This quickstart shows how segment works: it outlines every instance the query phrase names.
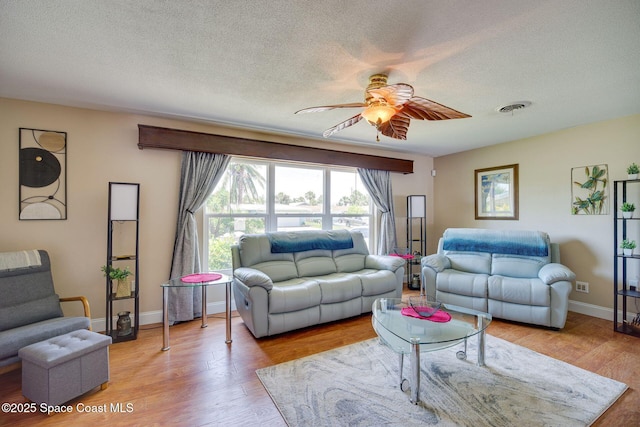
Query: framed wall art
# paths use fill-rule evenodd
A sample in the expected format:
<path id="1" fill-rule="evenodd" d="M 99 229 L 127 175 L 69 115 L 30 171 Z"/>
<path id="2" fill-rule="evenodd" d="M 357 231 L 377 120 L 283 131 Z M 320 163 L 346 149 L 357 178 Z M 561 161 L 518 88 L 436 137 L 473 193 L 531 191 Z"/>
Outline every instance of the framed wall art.
<path id="1" fill-rule="evenodd" d="M 19 220 L 67 220 L 67 187 L 66 170 L 67 136 L 66 132 L 53 131 L 24 128 L 19 128 Z"/>
<path id="2" fill-rule="evenodd" d="M 575 167 L 571 169 L 572 197 L 571 211 L 573 215 L 607 215 L 609 212 L 609 197 L 608 166 L 605 164 L 598 165 Z"/>
<path id="3" fill-rule="evenodd" d="M 518 208 L 518 164 L 508 165 L 475 170 L 475 220 L 487 219 L 496 220 L 517 220 L 519 215 Z"/>

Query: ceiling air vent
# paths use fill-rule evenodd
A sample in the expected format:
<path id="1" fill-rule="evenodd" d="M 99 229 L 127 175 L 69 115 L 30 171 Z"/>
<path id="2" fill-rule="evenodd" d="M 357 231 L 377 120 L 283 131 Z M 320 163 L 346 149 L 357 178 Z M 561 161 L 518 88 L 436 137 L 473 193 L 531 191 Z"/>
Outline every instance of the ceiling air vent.
<path id="1" fill-rule="evenodd" d="M 516 110 L 518 110 L 526 108 L 530 106 L 532 102 L 528 101 L 518 101 L 520 102 L 515 102 L 508 105 L 503 106 L 496 109 L 498 112 L 507 114 L 508 113 L 512 113 Z"/>

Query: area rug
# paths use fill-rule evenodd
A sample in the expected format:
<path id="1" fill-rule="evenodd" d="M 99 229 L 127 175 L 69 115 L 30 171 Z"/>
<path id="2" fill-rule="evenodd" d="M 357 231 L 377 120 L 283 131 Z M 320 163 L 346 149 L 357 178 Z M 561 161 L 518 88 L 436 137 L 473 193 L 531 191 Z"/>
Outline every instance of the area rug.
<path id="1" fill-rule="evenodd" d="M 289 426 L 516 426 L 589 426 L 628 389 L 625 384 L 587 371 L 492 336 L 487 336 L 486 366 L 476 366 L 475 339 L 470 347 L 466 361 L 457 359 L 455 353 L 461 349 L 461 345 L 438 351 L 422 354 L 420 400 L 416 406 L 409 402 L 409 391 L 401 391 L 399 381 L 399 356 L 377 340 L 373 339 L 255 371 Z M 410 375 L 409 360 L 405 359 L 404 378 Z"/>

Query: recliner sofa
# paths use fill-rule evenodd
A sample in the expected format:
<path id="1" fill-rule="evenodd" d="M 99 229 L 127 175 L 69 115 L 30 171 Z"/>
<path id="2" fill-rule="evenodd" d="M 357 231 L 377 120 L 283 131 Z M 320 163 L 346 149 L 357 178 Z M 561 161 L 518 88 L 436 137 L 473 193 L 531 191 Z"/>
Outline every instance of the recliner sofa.
<path id="1" fill-rule="evenodd" d="M 564 327 L 568 310 L 568 298 L 575 280 L 575 274 L 560 262 L 559 246 L 551 242 L 547 233 L 536 231 L 451 228 L 445 231 L 439 242 L 437 253 L 421 258 L 422 284 L 427 294 L 442 302 L 490 313 L 492 317 L 560 329 Z"/>
<path id="2" fill-rule="evenodd" d="M 401 298 L 405 261 L 399 257 L 370 255 L 361 233 L 343 230 L 319 231 L 281 232 L 240 236 L 239 244 L 232 247 L 233 271 L 233 286 L 236 308 L 247 327 L 256 338 L 269 336 L 322 323 L 334 321 L 370 312 L 374 300 L 381 297 Z"/>

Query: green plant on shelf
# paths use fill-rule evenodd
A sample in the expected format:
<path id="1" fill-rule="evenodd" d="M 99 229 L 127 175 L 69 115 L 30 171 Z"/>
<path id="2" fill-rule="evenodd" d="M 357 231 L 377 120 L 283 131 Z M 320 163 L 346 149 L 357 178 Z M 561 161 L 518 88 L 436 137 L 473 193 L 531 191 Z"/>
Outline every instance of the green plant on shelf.
<path id="1" fill-rule="evenodd" d="M 620 208 L 622 212 L 631 212 L 635 211 L 635 205 L 632 203 L 624 202 Z"/>
<path id="2" fill-rule="evenodd" d="M 627 171 L 628 174 L 631 175 L 640 173 L 640 169 L 638 165 L 635 162 L 628 166 Z"/>
<path id="3" fill-rule="evenodd" d="M 101 270 L 103 271 L 104 275 L 109 277 L 112 280 L 121 281 L 125 279 L 129 276 L 133 274 L 129 269 L 129 267 L 125 267 L 124 269 L 111 267 L 112 266 L 102 266 Z"/>
<path id="4" fill-rule="evenodd" d="M 625 239 L 621 242 L 621 246 L 619 246 L 623 249 L 631 249 L 631 250 L 636 248 L 636 244 L 635 240 L 631 240 Z"/>

